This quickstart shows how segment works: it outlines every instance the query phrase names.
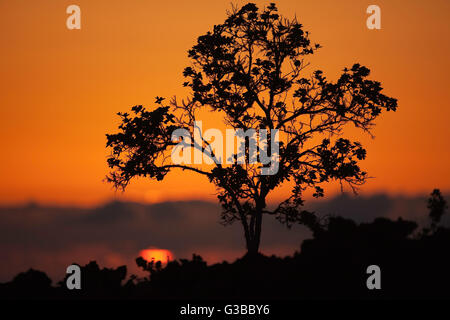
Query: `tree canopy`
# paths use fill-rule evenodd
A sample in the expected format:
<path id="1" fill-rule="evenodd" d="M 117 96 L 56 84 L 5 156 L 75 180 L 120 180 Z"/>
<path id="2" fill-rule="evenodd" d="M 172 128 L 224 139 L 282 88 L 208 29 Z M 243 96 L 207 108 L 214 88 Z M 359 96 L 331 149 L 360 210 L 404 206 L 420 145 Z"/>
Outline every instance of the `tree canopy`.
<path id="1" fill-rule="evenodd" d="M 199 37 L 188 53 L 191 63 L 183 72 L 185 79 L 184 86 L 190 88 L 191 96 L 180 103 L 174 98 L 166 104 L 164 98 L 156 97 L 156 108 L 149 110 L 142 106 L 132 107 L 131 114 L 119 113 L 121 120 L 118 133 L 107 135 L 107 146 L 112 150 L 108 161 L 111 171 L 107 180 L 124 189 L 133 177 L 140 176 L 161 180 L 173 169 L 189 170 L 205 176 L 216 186 L 218 198 L 223 208 L 222 219 L 224 223 L 242 222 L 248 251 L 258 253 L 263 215 L 272 215 L 284 224 L 303 223 L 313 228 L 319 223 L 314 214 L 303 210 L 304 199 L 303 194 L 306 189 L 312 188 L 316 197 L 324 196 L 323 183 L 335 180 L 348 184 L 354 190 L 366 181 L 368 175 L 359 167 L 359 161 L 365 159 L 366 152 L 361 143 L 344 138 L 344 128 L 350 124 L 370 134 L 376 118 L 384 111 L 396 111 L 397 100 L 384 94 L 380 82 L 368 79 L 371 70 L 357 63 L 345 69 L 336 81 L 328 80 L 320 69 L 308 72 L 309 65 L 307 58 L 319 49 L 321 45 L 312 43 L 308 33 L 296 19 L 286 19 L 279 14 L 275 3 L 260 9 L 252 2 L 240 8 L 233 8 L 224 23 L 215 25 L 212 30 Z M 189 164 L 175 164 L 170 161 L 171 150 L 179 143 L 171 139 L 172 132 L 181 127 L 193 134 L 199 112 L 205 109 L 220 115 L 228 127 L 235 129 L 265 129 L 271 133 L 277 129 L 279 133 L 279 149 L 277 153 L 277 171 L 270 175 L 262 175 L 259 170 L 264 164 L 251 162 L 227 164 L 215 163 L 209 171 L 201 166 Z M 273 208 L 268 207 L 266 199 L 272 191 L 288 180 L 293 184 L 292 191 L 286 199 Z M 190 146 L 204 150 L 212 143 L 202 136 L 200 145 Z M 248 144 L 244 152 L 248 155 Z"/>

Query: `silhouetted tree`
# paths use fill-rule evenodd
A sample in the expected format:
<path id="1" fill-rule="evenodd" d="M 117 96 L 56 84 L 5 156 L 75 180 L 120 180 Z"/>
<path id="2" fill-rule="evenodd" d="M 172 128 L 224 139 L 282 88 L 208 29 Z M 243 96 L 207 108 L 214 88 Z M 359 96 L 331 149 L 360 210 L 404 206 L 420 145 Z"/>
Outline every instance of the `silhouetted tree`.
<path id="1" fill-rule="evenodd" d="M 243 226 L 248 253 L 257 254 L 260 243 L 263 214 L 271 215 L 288 226 L 294 223 L 303 223 L 313 228 L 318 224 L 315 215 L 303 210 L 303 193 L 308 188 L 313 188 L 315 198 L 324 194 L 321 184 L 333 180 L 348 184 L 354 190 L 366 180 L 367 174 L 359 168 L 358 161 L 366 158 L 366 152 L 360 143 L 342 137 L 344 126 L 351 124 L 370 134 L 374 121 L 383 110 L 397 110 L 397 100 L 381 93 L 382 88 L 379 82 L 368 79 L 369 69 L 359 64 L 344 69 L 336 81 L 328 80 L 320 69 L 305 76 L 305 69 L 309 64 L 305 59 L 319 49 L 320 45 L 311 43 L 308 33 L 296 19 L 288 20 L 278 14 L 275 4 L 259 10 L 255 4 L 250 3 L 240 8 L 233 8 L 226 20 L 199 38 L 188 54 L 193 64 L 184 70 L 185 86 L 190 88 L 192 96 L 179 104 L 175 98 L 166 105 L 163 98 L 156 97 L 157 108 L 150 111 L 141 106 L 132 107 L 132 114 L 121 113 L 120 133 L 107 135 L 107 146 L 112 149 L 108 161 L 111 171 L 106 179 L 119 188 L 125 188 L 133 177 L 139 176 L 162 180 L 171 169 L 189 170 L 205 176 L 217 187 L 218 198 L 223 208 L 222 219 L 225 224 L 239 220 Z M 171 140 L 171 133 L 178 128 L 184 128 L 193 135 L 198 112 L 205 109 L 222 116 L 228 126 L 235 129 L 267 129 L 270 143 L 274 129 L 279 130 L 279 152 L 270 149 L 271 155 L 277 157 L 278 171 L 272 175 L 262 175 L 260 170 L 263 165 L 250 163 L 223 165 L 215 157 L 210 140 L 201 137 L 201 145 L 190 143 L 193 148 L 208 150 L 215 163 L 210 171 L 202 166 L 169 163 L 170 152 L 178 142 Z M 269 209 L 265 201 L 269 194 L 286 181 L 293 183 L 292 194 L 275 208 Z M 242 151 L 249 157 L 250 150 L 247 143 Z"/>
<path id="2" fill-rule="evenodd" d="M 441 194 L 440 190 L 438 189 L 434 189 L 430 196 L 428 200 L 427 208 L 430 210 L 429 215 L 429 216 L 431 220 L 431 229 L 433 230 L 438 226 L 436 225 L 440 222 L 442 215 L 446 212 L 444 211 L 448 208 L 446 201 Z"/>

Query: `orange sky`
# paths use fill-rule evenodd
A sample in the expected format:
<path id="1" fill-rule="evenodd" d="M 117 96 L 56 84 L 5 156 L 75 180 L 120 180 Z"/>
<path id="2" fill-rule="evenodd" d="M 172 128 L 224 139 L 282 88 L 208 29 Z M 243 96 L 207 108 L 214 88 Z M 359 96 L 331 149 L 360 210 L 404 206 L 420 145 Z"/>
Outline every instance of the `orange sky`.
<path id="1" fill-rule="evenodd" d="M 181 97 L 187 92 L 181 86 L 183 68 L 188 65 L 187 52 L 197 37 L 224 20 L 231 1 L 212 1 L 86 0 L 82 1 L 44 0 L 1 0 L 0 5 L 1 58 L 0 134 L 3 151 L 0 160 L 0 205 L 32 201 L 49 204 L 93 205 L 117 197 L 142 201 L 158 201 L 170 199 L 213 198 L 214 188 L 203 178 L 188 173 L 168 175 L 165 182 L 138 181 L 132 184 L 124 195 L 117 194 L 102 180 L 107 171 L 106 161 L 105 134 L 114 132 L 118 124 L 117 111 L 126 111 L 136 104 L 152 105 L 155 95 L 169 97 L 175 94 Z M 428 193 L 435 187 L 450 191 L 449 106 L 449 22 L 450 1 L 413 1 L 328 1 L 296 0 L 277 2 L 280 13 L 290 17 L 296 16 L 311 33 L 311 39 L 324 47 L 312 59 L 313 67 L 322 69 L 329 78 L 334 80 L 342 68 L 358 62 L 372 69 L 372 78 L 382 82 L 386 94 L 399 98 L 399 111 L 381 116 L 374 131 L 376 139 L 362 137 L 369 154 L 363 166 L 374 178 L 362 188 L 363 193 L 383 192 L 411 194 Z M 367 30 L 365 9 L 370 3 L 381 6 L 382 30 Z M 82 30 L 66 29 L 66 6 L 77 3 L 81 8 Z M 254 1 L 261 5 L 269 2 Z"/>

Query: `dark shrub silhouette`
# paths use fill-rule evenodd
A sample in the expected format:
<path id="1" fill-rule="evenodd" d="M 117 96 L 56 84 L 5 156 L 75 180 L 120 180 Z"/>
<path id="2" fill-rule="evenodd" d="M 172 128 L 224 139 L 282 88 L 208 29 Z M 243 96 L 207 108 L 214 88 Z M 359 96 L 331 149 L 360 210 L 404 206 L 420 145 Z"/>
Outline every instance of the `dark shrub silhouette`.
<path id="1" fill-rule="evenodd" d="M 59 287 L 66 293 L 68 297 L 78 297 L 93 298 L 97 297 L 101 298 L 108 297 L 121 297 L 122 283 L 125 279 L 127 274 L 127 270 L 126 266 L 121 266 L 115 269 L 105 268 L 101 269 L 95 261 L 91 261 L 90 263 L 84 266 L 81 266 L 81 286 L 82 290 L 66 290 L 66 283 L 68 276 L 66 276 L 64 280 L 59 283 Z"/>
<path id="2" fill-rule="evenodd" d="M 40 298 L 45 297 L 50 295 L 52 291 L 51 283 L 52 283 L 51 279 L 43 272 L 33 269 L 29 269 L 28 271 L 20 273 L 10 282 L 5 284 L 0 284 L 0 298 L 16 298 L 21 297 L 36 298 Z"/>

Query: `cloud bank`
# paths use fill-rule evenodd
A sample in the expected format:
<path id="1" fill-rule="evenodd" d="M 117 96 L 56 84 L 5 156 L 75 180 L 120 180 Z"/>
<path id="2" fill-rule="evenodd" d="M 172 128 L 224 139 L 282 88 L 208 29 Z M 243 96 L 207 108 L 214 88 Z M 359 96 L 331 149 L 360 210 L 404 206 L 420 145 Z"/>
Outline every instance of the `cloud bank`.
<path id="1" fill-rule="evenodd" d="M 183 202 L 167 202 L 156 204 L 146 204 L 122 202 L 113 202 L 91 209 L 51 207 L 32 205 L 0 208 L 0 282 L 8 281 L 16 274 L 31 267 L 45 271 L 55 281 L 63 278 L 66 267 L 74 262 L 84 264 L 96 259 L 101 266 L 113 267 L 125 264 L 129 266 L 130 273 L 138 273 L 134 260 L 142 249 L 153 247 L 167 249 L 173 252 L 176 258 L 190 258 L 193 253 L 200 254 L 209 264 L 226 260 L 231 261 L 243 255 L 246 250 L 241 227 L 238 223 L 225 227 L 219 223 L 220 206 L 215 203 L 196 201 Z M 316 212 L 320 215 L 338 215 L 354 219 L 359 222 L 369 222 L 378 217 L 388 217 L 394 219 L 401 217 L 425 224 L 427 215 L 426 197 L 395 197 L 382 194 L 365 197 L 356 197 L 343 194 L 329 200 L 308 201 L 307 208 Z M 268 216 L 263 223 L 262 253 L 268 254 L 287 255 L 299 250 L 302 241 L 312 235 L 305 226 L 295 226 L 289 230 Z"/>

